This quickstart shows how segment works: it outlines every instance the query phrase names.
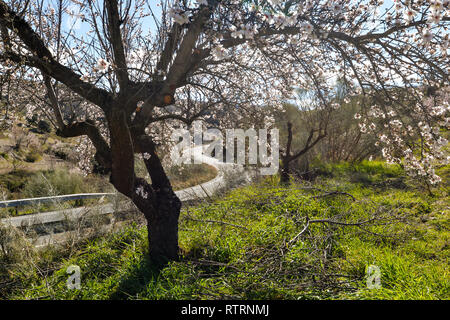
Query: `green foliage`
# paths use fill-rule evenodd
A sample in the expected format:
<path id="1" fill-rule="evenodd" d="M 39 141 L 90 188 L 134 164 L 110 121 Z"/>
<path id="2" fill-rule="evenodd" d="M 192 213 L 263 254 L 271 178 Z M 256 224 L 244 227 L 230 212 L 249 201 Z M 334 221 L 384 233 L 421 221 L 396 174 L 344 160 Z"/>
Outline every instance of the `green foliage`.
<path id="1" fill-rule="evenodd" d="M 25 161 L 28 162 L 33 163 L 39 161 L 41 159 L 41 155 L 35 150 L 31 150 L 26 154 L 25 159 Z"/>
<path id="2" fill-rule="evenodd" d="M 326 179 L 333 178 L 341 180 L 346 180 L 359 185 L 369 187 L 379 187 L 386 186 L 397 188 L 406 188 L 405 181 L 405 175 L 402 168 L 397 165 L 389 165 L 381 161 L 369 161 L 365 160 L 357 163 L 342 162 L 338 163 L 325 163 L 318 161 L 314 162 L 313 166 L 317 171 L 319 175 L 325 177 Z"/>
<path id="3" fill-rule="evenodd" d="M 31 174 L 27 171 L 23 170 L 18 170 L 5 174 L 0 174 L 0 186 L 4 187 L 6 189 L 11 193 L 19 191 L 24 187 L 26 182 L 30 175 Z"/>
<path id="4" fill-rule="evenodd" d="M 92 241 L 69 257 L 53 259 L 58 262 L 58 270 L 44 278 L 35 271 L 24 280 L 21 290 L 12 290 L 7 298 L 92 299 L 221 299 L 225 298 L 246 299 L 450 299 L 448 263 L 450 235 L 448 213 L 448 196 L 443 194 L 431 196 L 410 188 L 376 187 L 359 182 L 349 182 L 347 178 L 357 172 L 365 174 L 372 184 L 385 179 L 401 178 L 402 170 L 379 163 L 371 162 L 358 165 L 341 164 L 325 168 L 330 174 L 327 178 L 322 175 L 314 185 L 298 183 L 288 187 L 280 187 L 273 176 L 258 184 L 234 190 L 216 201 L 185 209 L 180 217 L 180 245 L 183 255 L 181 261 L 172 263 L 157 271 L 147 259 L 147 232 L 145 227 L 130 226 L 124 232 Z M 82 290 L 70 290 L 66 288 L 67 267 L 73 264 L 80 266 Z M 381 271 L 381 289 L 368 289 L 366 283 L 366 270 L 369 265 L 377 265 Z M 344 223 L 363 222 L 375 217 L 374 221 L 358 226 L 346 226 L 329 223 L 312 222 L 327 219 Z M 307 218 L 311 222 L 305 230 Z M 327 191 L 341 192 L 331 194 Z"/>

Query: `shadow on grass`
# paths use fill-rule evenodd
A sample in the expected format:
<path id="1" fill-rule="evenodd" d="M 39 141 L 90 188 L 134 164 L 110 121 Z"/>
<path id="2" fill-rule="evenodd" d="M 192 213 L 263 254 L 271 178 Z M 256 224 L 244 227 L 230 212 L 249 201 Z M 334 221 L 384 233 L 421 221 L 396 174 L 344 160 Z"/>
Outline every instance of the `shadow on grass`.
<path id="1" fill-rule="evenodd" d="M 132 299 L 140 293 L 145 292 L 150 284 L 152 283 L 156 284 L 158 278 L 161 271 L 163 267 L 155 264 L 150 260 L 148 256 L 142 258 L 139 264 L 135 265 L 128 273 L 127 271 L 127 277 L 121 280 L 118 286 L 110 295 L 109 299 L 115 300 L 119 300 Z"/>

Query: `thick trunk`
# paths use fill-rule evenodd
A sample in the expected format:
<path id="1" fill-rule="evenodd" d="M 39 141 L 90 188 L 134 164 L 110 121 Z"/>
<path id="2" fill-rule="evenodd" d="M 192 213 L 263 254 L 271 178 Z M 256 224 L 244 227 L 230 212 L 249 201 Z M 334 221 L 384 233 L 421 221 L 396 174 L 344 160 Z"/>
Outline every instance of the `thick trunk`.
<path id="1" fill-rule="evenodd" d="M 170 261 L 174 261 L 178 260 L 178 222 L 181 206 L 181 202 L 174 192 L 158 155 L 154 144 L 150 137 L 141 134 L 136 144 L 142 153 L 148 153 L 144 158 L 144 162 L 152 180 L 151 191 L 152 195 L 144 206 L 143 211 L 147 220 L 149 247 L 149 252 L 151 260 L 158 264 L 164 264 Z M 146 184 L 138 179 L 136 181 L 138 185 Z"/>
<path id="2" fill-rule="evenodd" d="M 289 184 L 290 180 L 290 161 L 284 158 L 282 161 L 280 168 L 280 180 L 281 184 Z"/>
<path id="3" fill-rule="evenodd" d="M 181 207 L 181 203 L 173 190 L 156 150 L 156 146 L 150 137 L 143 132 L 130 132 L 123 109 L 115 109 L 109 116 L 112 160 L 110 180 L 118 191 L 129 197 L 144 215 L 147 221 L 150 260 L 160 267 L 168 262 L 178 260 L 178 221 Z M 134 164 L 134 152 L 142 153 L 144 162 L 151 179 L 151 186 L 146 180 L 135 175 Z"/>
<path id="4" fill-rule="evenodd" d="M 181 206 L 181 202 L 172 190 L 165 190 L 165 192 L 158 192 L 154 200 L 154 205 L 153 212 L 146 214 L 147 223 L 150 259 L 157 264 L 160 265 L 164 264 L 170 261 L 174 261 L 178 260 L 179 251 L 178 242 L 178 223 Z"/>

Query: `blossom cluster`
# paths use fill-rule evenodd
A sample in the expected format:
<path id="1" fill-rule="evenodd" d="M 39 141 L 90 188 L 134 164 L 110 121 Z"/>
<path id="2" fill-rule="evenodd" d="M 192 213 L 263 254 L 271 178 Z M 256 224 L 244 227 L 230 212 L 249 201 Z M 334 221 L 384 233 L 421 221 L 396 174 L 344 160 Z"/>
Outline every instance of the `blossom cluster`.
<path id="1" fill-rule="evenodd" d="M 448 141 L 441 133 L 442 128 L 447 131 L 450 127 L 450 86 L 443 88 L 432 97 L 424 97 L 415 104 L 413 113 L 409 109 L 403 110 L 397 107 L 398 113 L 385 105 L 381 106 L 372 105 L 366 116 L 359 124 L 362 133 L 377 134 L 379 139 L 375 144 L 381 148 L 382 155 L 388 162 L 401 164 L 410 175 L 421 178 L 434 185 L 442 181 L 435 171 L 436 165 L 447 164 L 450 159 L 445 151 Z M 355 119 L 362 119 L 361 114 L 356 114 Z M 375 123 L 379 123 L 378 127 Z"/>

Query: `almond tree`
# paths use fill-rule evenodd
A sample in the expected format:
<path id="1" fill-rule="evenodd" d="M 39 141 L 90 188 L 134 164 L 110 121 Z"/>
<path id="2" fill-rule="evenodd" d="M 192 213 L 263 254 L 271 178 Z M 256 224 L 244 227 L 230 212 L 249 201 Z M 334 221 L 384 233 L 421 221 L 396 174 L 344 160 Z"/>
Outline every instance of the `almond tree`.
<path id="1" fill-rule="evenodd" d="M 150 255 L 155 261 L 175 260 L 178 256 L 178 221 L 181 203 L 174 193 L 161 161 L 154 131 L 164 121 L 176 121 L 187 124 L 202 118 L 240 117 L 262 105 L 279 105 L 297 87 L 312 91 L 326 108 L 333 99 L 333 79 L 342 79 L 354 94 L 367 96 L 368 107 L 377 103 L 395 108 L 402 105 L 391 89 L 400 86 L 416 101 L 419 109 L 422 98 L 420 89 L 426 85 L 441 86 L 448 84 L 448 61 L 446 57 L 448 45 L 448 1 L 397 1 L 384 5 L 382 0 L 341 1 L 321 0 L 195 0 L 147 0 L 105 0 L 101 1 L 71 0 L 24 1 L 0 0 L 1 61 L 4 66 L 19 66 L 25 69 L 28 82 L 36 84 L 35 95 L 43 95 L 51 110 L 60 135 L 66 137 L 87 136 L 96 150 L 96 159 L 110 174 L 110 181 L 118 191 L 131 199 L 147 218 Z M 63 92 L 72 92 L 80 102 L 78 108 L 86 111 L 66 119 L 62 110 Z M 134 173 L 135 154 L 141 154 L 151 179 L 151 184 Z M 371 95 L 381 92 L 384 98 L 374 102 Z M 429 139 L 438 139 L 434 132 Z"/>

